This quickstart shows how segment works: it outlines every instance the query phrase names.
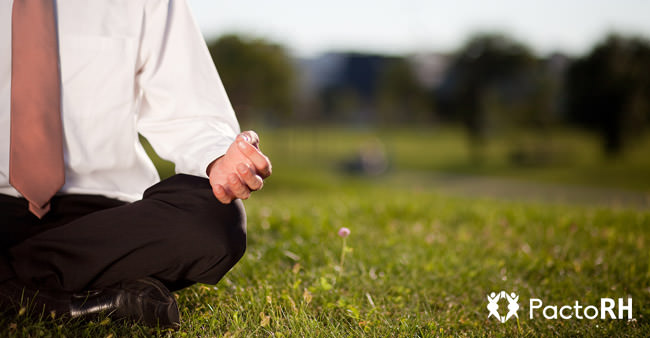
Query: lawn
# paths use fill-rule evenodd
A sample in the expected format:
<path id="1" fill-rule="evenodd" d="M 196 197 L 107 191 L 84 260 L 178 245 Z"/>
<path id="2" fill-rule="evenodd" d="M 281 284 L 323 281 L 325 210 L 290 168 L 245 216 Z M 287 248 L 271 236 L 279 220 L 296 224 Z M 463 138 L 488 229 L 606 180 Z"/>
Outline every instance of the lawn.
<path id="1" fill-rule="evenodd" d="M 630 209 L 515 202 L 502 200 L 452 197 L 439 192 L 435 186 L 417 181 L 408 184 L 390 179 L 393 174 L 411 170 L 420 171 L 464 168 L 468 174 L 510 175 L 513 170 L 497 159 L 485 169 L 473 169 L 463 161 L 462 139 L 452 134 L 429 134 L 431 144 L 410 134 L 320 130 L 313 134 L 306 131 L 271 131 L 262 134 L 264 146 L 274 160 L 274 174 L 264 189 L 246 203 L 248 211 L 248 251 L 240 263 L 216 286 L 196 285 L 177 294 L 183 317 L 182 329 L 173 333 L 102 319 L 90 324 L 57 320 L 29 320 L 19 313 L 0 320 L 0 336 L 42 337 L 129 337 L 152 336 L 187 337 L 320 337 L 593 336 L 648 336 L 650 332 L 650 252 L 650 212 Z M 544 319 L 539 309 L 530 320 L 528 299 L 541 298 L 545 304 L 597 305 L 604 298 L 633 298 L 633 320 Z M 350 155 L 360 141 L 380 136 L 393 159 L 390 173 L 374 177 L 356 177 L 336 172 L 337 162 Z M 503 290 L 520 296 L 518 317 L 503 323 L 488 317 L 486 294 Z M 603 183 L 584 179 L 577 183 L 646 189 L 648 176 L 632 174 Z M 585 168 L 597 161 L 596 155 L 586 155 L 582 162 L 553 164 L 551 171 L 561 167 Z M 644 160 L 631 155 L 620 163 L 621 168 L 644 167 Z M 341 226 L 352 230 L 346 241 L 345 259 L 341 267 L 343 240 L 336 234 Z M 552 174 L 523 173 L 525 179 L 549 180 Z M 414 149 L 420 143 L 428 145 L 426 157 Z M 589 140 L 577 137 L 574 141 L 596 149 Z M 564 177 L 580 176 L 578 168 Z"/>

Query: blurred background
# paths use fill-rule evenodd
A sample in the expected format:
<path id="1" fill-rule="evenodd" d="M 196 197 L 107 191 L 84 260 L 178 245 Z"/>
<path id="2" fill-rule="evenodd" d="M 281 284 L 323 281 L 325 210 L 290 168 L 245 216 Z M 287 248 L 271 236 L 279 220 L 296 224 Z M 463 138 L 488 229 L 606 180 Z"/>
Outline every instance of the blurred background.
<path id="1" fill-rule="evenodd" d="M 227 336 L 427 337 L 452 336 L 648 336 L 650 260 L 650 0 L 489 1 L 383 0 L 313 1 L 189 0 L 243 129 L 255 129 L 261 136 L 261 148 L 273 161 L 273 174 L 246 204 L 248 218 L 248 247 L 246 257 L 214 290 L 199 286 L 180 296 L 185 303 L 209 300 L 201 318 L 216 318 L 189 327 L 218 329 Z M 526 299 L 539 297 L 550 304 L 597 303 L 602 296 L 634 298 L 634 320 L 549 322 L 524 318 L 505 326 L 487 317 L 485 293 L 509 289 Z M 173 174 L 173 165 L 156 161 L 163 177 Z M 336 234 L 340 227 L 350 228 L 349 247 Z"/>
<path id="2" fill-rule="evenodd" d="M 399 188 L 431 189 L 474 196 L 541 199 L 561 202 L 596 203 L 648 208 L 650 199 L 650 2 L 643 0 L 603 1 L 481 1 L 373 0 L 310 2 L 292 0 L 258 1 L 189 0 L 243 129 L 256 129 L 262 137 L 262 149 L 272 157 L 275 171 L 267 189 L 330 189 L 334 191 L 361 182 Z"/>

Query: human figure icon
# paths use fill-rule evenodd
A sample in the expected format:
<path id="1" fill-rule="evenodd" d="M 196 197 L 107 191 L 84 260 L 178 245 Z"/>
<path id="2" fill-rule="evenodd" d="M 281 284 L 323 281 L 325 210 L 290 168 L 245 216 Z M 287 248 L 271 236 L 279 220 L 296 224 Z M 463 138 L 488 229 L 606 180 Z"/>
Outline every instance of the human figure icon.
<path id="1" fill-rule="evenodd" d="M 495 294 L 495 292 L 492 292 L 487 296 L 488 302 L 487 308 L 489 311 L 488 319 L 492 316 L 496 317 L 498 321 L 502 321 L 502 319 L 499 313 L 498 314 L 498 309 L 499 307 L 498 302 L 501 296 L 501 294 Z"/>
<path id="2" fill-rule="evenodd" d="M 517 312 L 519 308 L 518 302 L 519 296 L 517 295 L 514 292 L 509 295 L 506 294 L 506 297 L 509 303 L 508 306 L 508 310 L 509 310 L 505 318 L 504 322 L 508 320 L 509 318 L 513 316 L 518 318 Z"/>

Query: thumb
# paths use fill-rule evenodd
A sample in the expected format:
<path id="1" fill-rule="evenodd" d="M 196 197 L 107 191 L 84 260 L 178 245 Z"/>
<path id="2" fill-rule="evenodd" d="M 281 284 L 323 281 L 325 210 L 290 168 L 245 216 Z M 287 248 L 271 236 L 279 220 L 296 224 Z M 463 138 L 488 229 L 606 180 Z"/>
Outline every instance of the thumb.
<path id="1" fill-rule="evenodd" d="M 254 131 L 250 130 L 242 132 L 238 136 L 239 138 L 259 149 L 259 136 Z"/>

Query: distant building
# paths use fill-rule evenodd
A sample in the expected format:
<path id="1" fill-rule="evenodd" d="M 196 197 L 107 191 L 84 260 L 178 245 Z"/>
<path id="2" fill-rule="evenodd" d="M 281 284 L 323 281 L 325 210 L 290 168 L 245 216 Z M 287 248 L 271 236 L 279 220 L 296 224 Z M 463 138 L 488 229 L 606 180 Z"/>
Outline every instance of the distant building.
<path id="1" fill-rule="evenodd" d="M 403 58 L 381 55 L 357 53 L 327 53 L 314 58 L 297 60 L 297 64 L 300 68 L 301 80 L 301 90 L 300 95 L 303 103 L 307 103 L 308 108 L 302 109 L 305 115 L 316 109 L 319 110 L 322 119 L 363 123 L 374 122 L 377 118 L 377 93 L 387 66 L 391 61 L 398 60 Z M 408 63 L 420 86 L 429 92 L 439 85 L 449 64 L 449 57 L 442 54 L 428 53 L 423 53 L 404 58 Z M 318 102 L 319 108 L 313 105 Z"/>

